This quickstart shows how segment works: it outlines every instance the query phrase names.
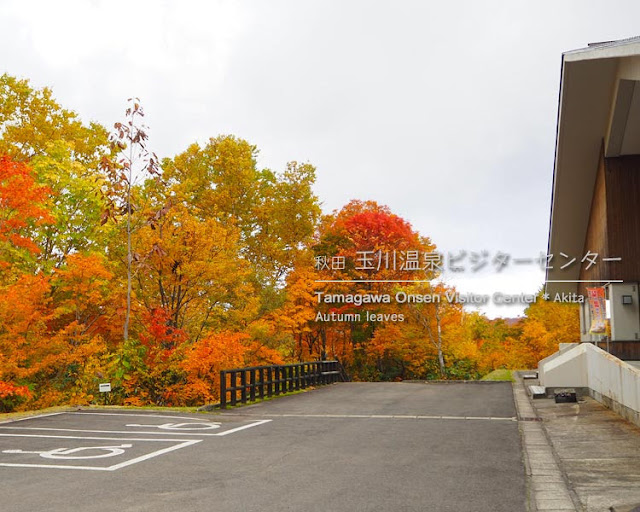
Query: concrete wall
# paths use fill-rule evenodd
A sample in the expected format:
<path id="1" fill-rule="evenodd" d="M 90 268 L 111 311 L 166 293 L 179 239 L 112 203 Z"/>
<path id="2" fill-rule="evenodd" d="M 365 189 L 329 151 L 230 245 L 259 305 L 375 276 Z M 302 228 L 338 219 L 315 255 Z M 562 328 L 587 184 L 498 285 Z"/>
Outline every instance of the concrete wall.
<path id="1" fill-rule="evenodd" d="M 591 344 L 584 344 L 577 344 L 573 347 L 563 352 L 559 352 L 540 362 L 538 366 L 538 371 L 540 384 L 547 388 L 570 387 L 588 387 L 588 377 L 586 355 L 586 348 Z"/>
<path id="2" fill-rule="evenodd" d="M 611 341 L 640 340 L 640 309 L 638 289 L 638 283 L 611 283 L 609 286 L 609 291 L 611 315 Z M 630 298 L 632 304 L 623 304 L 623 296 Z"/>
<path id="3" fill-rule="evenodd" d="M 558 352 L 557 352 L 541 360 L 538 364 L 538 376 L 541 383 L 543 382 L 546 365 L 555 359 L 568 350 L 578 346 L 578 343 L 560 343 Z"/>
<path id="4" fill-rule="evenodd" d="M 546 388 L 569 387 L 588 387 L 592 396 L 622 416 L 640 426 L 640 369 L 629 364 L 609 354 L 603 350 L 591 344 L 583 343 L 561 353 L 557 353 L 556 357 L 545 359 L 539 363 L 539 372 L 540 384 Z"/>
<path id="5" fill-rule="evenodd" d="M 588 376 L 589 388 L 593 397 L 625 418 L 640 426 L 640 369 L 625 362 L 592 345 L 587 345 L 588 349 L 587 354 Z"/>

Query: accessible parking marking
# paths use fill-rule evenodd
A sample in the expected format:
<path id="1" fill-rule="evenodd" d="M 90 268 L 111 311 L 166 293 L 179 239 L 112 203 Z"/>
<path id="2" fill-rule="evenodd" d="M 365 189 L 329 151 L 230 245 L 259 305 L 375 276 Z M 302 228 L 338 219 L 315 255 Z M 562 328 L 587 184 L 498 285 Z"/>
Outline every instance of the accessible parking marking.
<path id="1" fill-rule="evenodd" d="M 108 426 L 103 429 L 85 428 L 81 425 L 68 427 L 26 426 L 7 424 L 0 426 L 0 430 L 21 430 L 55 432 L 77 432 L 97 434 L 109 434 L 152 435 L 221 437 L 264 424 L 273 421 L 270 419 L 254 420 L 238 426 L 226 425 L 222 422 L 183 416 L 143 414 L 115 413 L 73 412 L 55 413 L 55 415 L 94 416 L 115 417 L 123 420 L 127 419 L 144 418 L 150 421 L 143 423 L 136 423 L 124 421 L 111 428 Z M 163 420 L 169 419 L 174 421 L 152 423 L 152 419 Z M 38 419 L 45 415 L 24 419 Z M 176 420 L 189 420 L 187 421 L 175 421 Z"/>
<path id="2" fill-rule="evenodd" d="M 195 416 L 182 416 L 151 414 L 84 412 L 62 412 L 24 418 L 0 424 L 0 467 L 63 469 L 70 469 L 90 471 L 113 471 L 202 442 L 207 438 L 225 436 L 271 422 L 272 419 L 255 419 L 203 418 Z"/>
<path id="3" fill-rule="evenodd" d="M 0 466 L 7 467 L 60 469 L 68 469 L 92 471 L 113 471 L 189 446 L 202 442 L 202 440 L 163 439 L 96 437 L 64 436 L 25 434 L 8 434 L 0 433 L 0 437 L 9 442 L 10 449 L 0 450 Z M 110 459 L 120 460 L 117 464 L 103 465 L 99 463 Z M 148 450 L 154 444 L 170 444 L 164 448 Z M 90 462 L 97 461 L 97 465 L 77 465 L 78 461 Z M 41 459 L 56 460 L 56 464 L 42 463 Z"/>

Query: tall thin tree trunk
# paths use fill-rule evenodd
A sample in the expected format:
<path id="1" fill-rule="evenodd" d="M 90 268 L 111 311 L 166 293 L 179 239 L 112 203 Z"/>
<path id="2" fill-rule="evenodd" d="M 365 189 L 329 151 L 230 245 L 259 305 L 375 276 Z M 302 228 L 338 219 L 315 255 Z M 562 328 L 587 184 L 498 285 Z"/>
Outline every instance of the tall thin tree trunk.
<path id="1" fill-rule="evenodd" d="M 128 340 L 131 306 L 132 282 L 132 253 L 131 230 L 131 193 L 133 156 L 131 144 L 130 149 L 130 153 L 127 192 L 127 305 L 124 328 L 124 341 Z"/>
<path id="2" fill-rule="evenodd" d="M 435 316 L 437 327 L 437 345 L 439 366 L 441 378 L 445 378 L 445 363 L 442 348 L 442 343 L 441 328 L 440 317 L 437 307 Z"/>

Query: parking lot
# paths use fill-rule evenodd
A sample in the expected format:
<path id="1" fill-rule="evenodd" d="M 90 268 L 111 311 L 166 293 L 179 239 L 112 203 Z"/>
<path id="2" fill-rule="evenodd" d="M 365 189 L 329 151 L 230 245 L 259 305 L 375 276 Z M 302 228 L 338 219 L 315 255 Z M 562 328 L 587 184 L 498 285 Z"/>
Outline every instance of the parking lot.
<path id="1" fill-rule="evenodd" d="M 525 480 L 518 429 L 510 384 L 343 383 L 222 413 L 182 414 L 107 409 L 64 412 L 0 424 L 0 487 L 3 511 L 197 511 L 346 510 L 369 511 L 525 511 Z"/>

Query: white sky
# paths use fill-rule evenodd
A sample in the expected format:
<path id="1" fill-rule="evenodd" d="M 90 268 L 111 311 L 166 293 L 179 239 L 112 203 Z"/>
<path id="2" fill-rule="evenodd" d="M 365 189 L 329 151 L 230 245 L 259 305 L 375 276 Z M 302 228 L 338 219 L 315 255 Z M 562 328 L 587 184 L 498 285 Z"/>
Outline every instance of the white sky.
<path id="1" fill-rule="evenodd" d="M 259 165 L 281 171 L 288 160 L 309 161 L 317 167 L 316 191 L 327 213 L 353 199 L 372 199 L 389 206 L 445 251 L 501 251 L 516 257 L 538 257 L 547 246 L 561 52 L 596 42 L 639 35 L 640 3 L 633 1 L 590 0 L 419 1 L 282 0 L 224 1 L 0 1 L 0 72 L 30 79 L 35 87 L 50 86 L 63 106 L 76 110 L 86 121 L 95 120 L 110 128 L 122 115 L 127 97 L 141 97 L 151 131 L 151 147 L 160 156 L 173 156 L 191 143 L 224 133 L 243 137 L 260 148 Z M 545 276 L 534 264 L 475 274 L 468 271 L 449 280 L 465 293 L 535 293 Z M 491 305 L 483 310 L 490 316 L 516 316 L 522 309 Z"/>

